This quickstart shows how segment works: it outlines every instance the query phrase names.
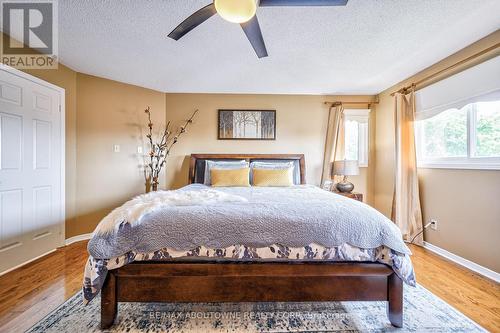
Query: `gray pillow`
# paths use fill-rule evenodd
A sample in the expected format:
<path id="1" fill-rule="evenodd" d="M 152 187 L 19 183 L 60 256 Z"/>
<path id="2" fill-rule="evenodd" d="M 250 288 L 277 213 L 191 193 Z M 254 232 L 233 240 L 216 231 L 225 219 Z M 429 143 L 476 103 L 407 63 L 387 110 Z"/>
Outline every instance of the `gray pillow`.
<path id="1" fill-rule="evenodd" d="M 267 162 L 255 161 L 250 164 L 250 168 L 255 168 L 253 167 L 264 169 L 287 169 L 292 167 L 293 168 L 294 166 L 294 162 L 290 161 L 291 162 Z"/>
<path id="2" fill-rule="evenodd" d="M 217 169 L 238 169 L 242 168 L 249 167 L 249 163 L 245 160 L 235 161 L 216 161 L 206 160 L 205 163 L 204 184 L 208 186 L 212 185 L 211 184 L 210 169 L 216 168 Z"/>

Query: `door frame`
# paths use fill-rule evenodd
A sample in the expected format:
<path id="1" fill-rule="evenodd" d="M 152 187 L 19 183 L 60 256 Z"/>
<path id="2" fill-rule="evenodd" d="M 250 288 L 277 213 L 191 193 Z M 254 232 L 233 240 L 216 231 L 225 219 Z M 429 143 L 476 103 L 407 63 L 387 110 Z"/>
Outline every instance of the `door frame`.
<path id="1" fill-rule="evenodd" d="M 59 96 L 60 125 L 61 137 L 60 143 L 61 159 L 60 168 L 61 186 L 60 190 L 61 196 L 59 213 L 59 221 L 62 226 L 58 247 L 65 245 L 65 230 L 66 214 L 65 207 L 66 203 L 65 190 L 65 117 L 65 89 L 43 80 L 27 73 L 4 64 L 0 62 L 0 70 L 19 77 L 33 82 L 34 83 L 44 86 L 57 92 Z"/>

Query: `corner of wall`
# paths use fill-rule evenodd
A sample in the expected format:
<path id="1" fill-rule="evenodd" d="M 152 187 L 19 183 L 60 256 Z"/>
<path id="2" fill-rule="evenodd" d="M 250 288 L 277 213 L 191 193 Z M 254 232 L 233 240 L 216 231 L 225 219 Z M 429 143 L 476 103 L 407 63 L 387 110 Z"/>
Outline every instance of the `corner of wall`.
<path id="1" fill-rule="evenodd" d="M 432 169 L 419 169 L 420 193 L 423 219 L 437 218 L 439 222 L 439 230 L 427 230 L 424 234 L 425 240 L 446 250 L 495 270 L 499 269 L 498 261 L 490 251 L 498 242 L 498 209 L 490 199 L 497 198 L 499 171 Z M 436 82 L 499 54 L 498 44 L 500 36 L 500 29 L 493 33 L 455 53 L 409 78 L 387 89 L 379 94 L 379 103 L 376 107 L 375 146 L 374 199 L 374 207 L 385 215 L 390 217 L 394 184 L 395 153 L 393 100 L 390 93 L 414 82 L 422 81 L 427 84 Z"/>

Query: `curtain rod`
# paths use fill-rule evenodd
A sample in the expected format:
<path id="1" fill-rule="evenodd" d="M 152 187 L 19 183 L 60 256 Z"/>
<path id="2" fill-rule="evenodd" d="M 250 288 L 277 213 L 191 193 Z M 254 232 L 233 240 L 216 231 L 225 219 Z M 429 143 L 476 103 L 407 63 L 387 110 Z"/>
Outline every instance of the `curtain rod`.
<path id="1" fill-rule="evenodd" d="M 406 93 L 412 88 L 416 90 L 424 88 L 432 84 L 431 80 L 438 77 L 444 73 L 449 71 L 464 64 L 482 56 L 492 51 L 494 51 L 500 47 L 500 42 L 494 45 L 487 48 L 447 67 L 434 73 L 427 76 L 411 84 L 391 93 L 391 96 L 393 96 L 397 93 Z"/>
<path id="2" fill-rule="evenodd" d="M 363 102 L 355 101 L 357 102 L 340 101 L 330 102 L 326 101 L 328 102 L 324 102 L 324 104 L 334 106 L 343 105 L 341 104 L 362 105 L 366 105 L 377 104 L 380 102 L 376 101 L 369 101 Z"/>

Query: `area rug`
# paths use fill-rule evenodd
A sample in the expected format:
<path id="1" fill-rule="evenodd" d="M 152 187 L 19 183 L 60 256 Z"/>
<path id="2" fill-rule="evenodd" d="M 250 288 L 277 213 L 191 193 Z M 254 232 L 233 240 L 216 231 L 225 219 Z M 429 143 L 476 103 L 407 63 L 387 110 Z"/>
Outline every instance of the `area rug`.
<path id="1" fill-rule="evenodd" d="M 307 303 L 134 303 L 119 303 L 117 319 L 110 332 L 326 332 L 486 332 L 484 329 L 421 286 L 413 287 L 404 287 L 404 327 L 400 329 L 391 326 L 386 315 L 386 302 L 329 302 Z M 99 332 L 100 312 L 100 298 L 94 299 L 88 306 L 83 306 L 81 292 L 71 298 L 29 330 L 30 333 L 41 332 Z"/>

